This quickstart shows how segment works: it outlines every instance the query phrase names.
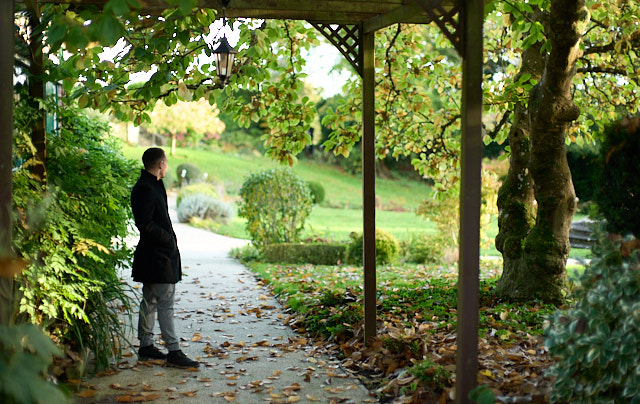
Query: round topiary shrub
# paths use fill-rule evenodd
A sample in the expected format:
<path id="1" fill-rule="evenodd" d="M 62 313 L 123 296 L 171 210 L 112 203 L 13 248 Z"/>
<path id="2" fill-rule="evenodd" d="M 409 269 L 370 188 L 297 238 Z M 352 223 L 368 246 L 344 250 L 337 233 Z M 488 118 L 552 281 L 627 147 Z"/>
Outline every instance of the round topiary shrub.
<path id="1" fill-rule="evenodd" d="M 189 163 L 181 163 L 176 169 L 176 174 L 178 181 L 182 186 L 183 183 L 189 184 L 200 181 L 202 177 L 201 171 L 196 165 Z M 183 170 L 185 175 L 183 176 Z"/>
<path id="2" fill-rule="evenodd" d="M 213 185 L 205 182 L 201 182 L 181 187 L 177 195 L 176 201 L 176 205 L 179 209 L 182 200 L 190 196 L 198 194 L 207 195 L 212 197 L 216 199 L 220 199 L 220 196 Z"/>
<path id="3" fill-rule="evenodd" d="M 626 258 L 621 254 L 619 244 L 611 240 L 602 228 L 595 233 L 598 239 L 593 248 L 593 258 L 582 274 L 578 276 L 577 286 L 572 296 L 573 307 L 554 312 L 545 331 L 545 344 L 554 362 L 548 372 L 555 380 L 551 396 L 551 402 L 584 403 L 622 403 L 637 402 L 640 395 L 640 369 L 637 359 L 640 355 L 640 267 L 636 253 Z"/>
<path id="4" fill-rule="evenodd" d="M 407 262 L 422 264 L 437 264 L 442 262 L 445 256 L 445 252 L 448 247 L 446 238 L 441 236 L 440 234 L 429 234 L 421 233 L 417 235 L 412 235 L 410 239 L 405 246 L 404 256 Z"/>
<path id="5" fill-rule="evenodd" d="M 196 194 L 185 197 L 177 208 L 178 219 L 180 223 L 186 223 L 195 217 L 202 219 L 212 220 L 224 224 L 229 224 L 234 214 L 232 207 L 210 195 L 202 194 Z"/>
<path id="6" fill-rule="evenodd" d="M 318 182 L 314 181 L 309 181 L 308 184 L 309 187 L 311 192 L 313 204 L 319 204 L 323 202 L 325 198 L 325 190 L 322 184 Z"/>
<path id="7" fill-rule="evenodd" d="M 395 259 L 399 250 L 399 245 L 394 236 L 380 229 L 376 229 L 376 264 L 381 265 L 392 263 Z M 351 239 L 348 245 L 347 256 L 347 262 L 354 265 L 363 265 L 363 237 L 362 233 L 352 234 Z"/>
<path id="8" fill-rule="evenodd" d="M 238 211 L 238 215 L 247 219 L 247 230 L 251 236 L 254 244 L 260 248 L 267 244 L 298 241 L 299 235 L 311 210 L 312 204 L 312 197 L 308 184 L 288 168 L 275 168 L 251 174 L 245 180 L 240 191 L 241 200 Z"/>
<path id="9" fill-rule="evenodd" d="M 626 118 L 625 119 L 606 128 L 600 150 L 600 163 L 601 173 L 598 178 L 594 200 L 607 221 L 607 230 L 614 233 L 631 233 L 640 237 L 640 205 L 638 198 L 640 194 L 640 175 L 638 175 L 638 156 L 640 156 L 640 117 Z"/>

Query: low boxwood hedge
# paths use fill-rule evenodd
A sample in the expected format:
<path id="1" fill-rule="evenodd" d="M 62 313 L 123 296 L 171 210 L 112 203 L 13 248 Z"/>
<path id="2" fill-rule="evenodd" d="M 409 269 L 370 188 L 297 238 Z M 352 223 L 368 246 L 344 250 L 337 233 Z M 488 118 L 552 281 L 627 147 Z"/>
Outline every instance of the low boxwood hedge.
<path id="1" fill-rule="evenodd" d="M 346 244 L 334 243 L 278 243 L 264 246 L 262 253 L 266 262 L 275 263 L 305 264 L 322 265 L 337 265 L 344 262 L 347 247 Z"/>

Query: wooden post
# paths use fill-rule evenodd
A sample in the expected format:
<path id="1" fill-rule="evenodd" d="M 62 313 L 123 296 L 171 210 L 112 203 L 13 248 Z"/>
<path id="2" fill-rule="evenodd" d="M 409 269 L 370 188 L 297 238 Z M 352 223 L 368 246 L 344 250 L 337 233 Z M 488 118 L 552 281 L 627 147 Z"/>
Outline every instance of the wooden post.
<path id="1" fill-rule="evenodd" d="M 363 98 L 362 107 L 363 124 L 362 143 L 363 195 L 363 252 L 364 274 L 364 308 L 365 324 L 364 335 L 365 343 L 372 337 L 376 335 L 377 322 L 376 301 L 376 258 L 375 235 L 375 111 L 375 97 L 374 42 L 375 32 L 362 32 L 359 36 L 362 40 L 361 46 L 362 64 L 362 94 Z"/>
<path id="2" fill-rule="evenodd" d="M 456 403 L 471 403 L 467 396 L 477 383 L 478 365 L 478 339 L 480 223 L 482 138 L 482 109 L 483 15 L 483 0 L 470 0 L 460 3 L 461 7 L 459 20 L 463 29 L 462 36 L 463 58 L 462 121 L 460 209 L 460 243 L 457 317 Z"/>
<path id="3" fill-rule="evenodd" d="M 14 40 L 14 0 L 2 0 L 0 4 L 0 101 L 0 159 L 0 259 L 9 257 L 11 249 L 11 238 L 12 178 L 13 110 L 13 80 Z M 11 319 L 13 287 L 12 277 L 0 277 L 0 325 L 8 325 Z"/>

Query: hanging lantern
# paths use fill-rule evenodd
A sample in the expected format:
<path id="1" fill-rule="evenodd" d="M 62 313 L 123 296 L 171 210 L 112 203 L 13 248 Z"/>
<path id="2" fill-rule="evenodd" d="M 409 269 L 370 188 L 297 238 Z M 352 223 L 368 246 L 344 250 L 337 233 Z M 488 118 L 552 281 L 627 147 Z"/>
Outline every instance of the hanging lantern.
<path id="1" fill-rule="evenodd" d="M 223 87 L 225 86 L 232 71 L 235 55 L 239 52 L 229 44 L 224 33 L 217 48 L 212 52 L 215 56 L 216 64 L 217 74 Z M 226 8 L 230 0 L 221 0 L 223 15 L 223 25 L 222 29 L 224 30 L 227 24 L 226 13 Z"/>
<path id="2" fill-rule="evenodd" d="M 235 55 L 239 52 L 229 44 L 225 36 L 223 36 L 220 41 L 220 43 L 217 48 L 213 52 L 215 57 L 217 74 L 223 86 L 226 84 L 228 79 L 232 72 L 233 64 L 235 59 Z"/>

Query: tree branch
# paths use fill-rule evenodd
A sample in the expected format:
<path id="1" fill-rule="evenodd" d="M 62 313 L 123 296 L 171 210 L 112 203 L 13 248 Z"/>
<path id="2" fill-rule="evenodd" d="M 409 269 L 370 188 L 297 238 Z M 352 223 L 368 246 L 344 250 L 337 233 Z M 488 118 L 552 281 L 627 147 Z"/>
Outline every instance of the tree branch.
<path id="1" fill-rule="evenodd" d="M 499 133 L 509 120 L 510 116 L 510 111 L 505 111 L 505 112 L 500 120 L 497 125 L 496 124 L 492 131 L 487 132 L 487 133 L 493 141 L 496 138 L 498 133 Z"/>
<path id="2" fill-rule="evenodd" d="M 296 79 L 296 75 L 294 65 L 293 54 L 294 56 L 294 41 L 292 37 L 289 29 L 289 25 L 287 21 L 284 21 L 284 26 L 286 34 L 286 36 L 289 42 L 289 61 L 291 68 L 291 78 L 292 84 Z"/>

